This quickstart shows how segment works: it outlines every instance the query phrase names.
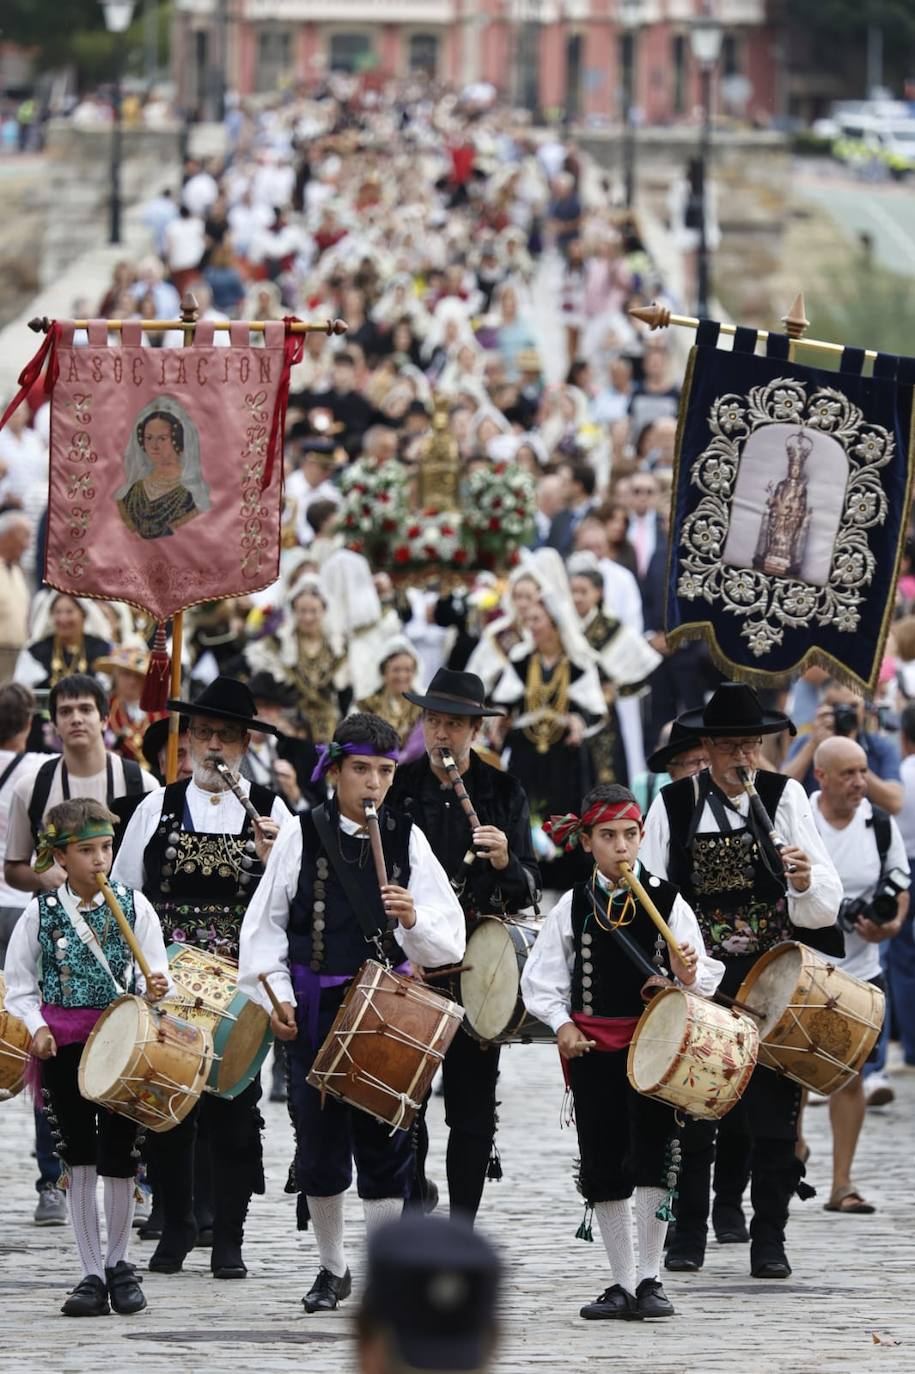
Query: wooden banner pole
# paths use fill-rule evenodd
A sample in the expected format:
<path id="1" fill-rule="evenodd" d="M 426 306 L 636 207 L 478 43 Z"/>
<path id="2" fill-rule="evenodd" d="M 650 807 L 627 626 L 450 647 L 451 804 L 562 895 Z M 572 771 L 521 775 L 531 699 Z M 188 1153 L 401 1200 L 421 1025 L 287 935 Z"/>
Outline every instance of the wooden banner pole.
<path id="1" fill-rule="evenodd" d="M 840 355 L 844 352 L 844 345 L 833 342 L 803 337 L 810 322 L 806 319 L 803 295 L 798 295 L 788 315 L 782 317 L 786 332 L 791 340 L 789 356 L 793 362 L 798 349 L 817 351 Z M 648 325 L 652 331 L 670 326 L 697 329 L 700 323 L 699 318 L 672 313 L 667 307 L 656 302 L 649 306 L 633 308 L 628 314 Z M 720 323 L 720 330 L 723 335 L 733 336 L 738 326 L 728 323 Z M 867 360 L 874 361 L 878 356 L 877 351 L 867 349 L 864 354 Z M 761 340 L 768 340 L 770 331 L 760 328 L 757 333 Z"/>
<path id="2" fill-rule="evenodd" d="M 152 320 L 126 321 L 119 319 L 107 319 L 105 323 L 110 332 L 120 332 L 125 323 L 137 324 L 146 333 L 184 330 L 186 338 L 189 327 L 192 333 L 197 321 L 173 320 Z M 321 322 L 294 321 L 290 326 L 290 332 L 294 334 L 324 333 L 329 336 L 345 334 L 349 326 L 340 318 Z M 52 322 L 49 317 L 34 317 L 27 326 L 34 332 L 47 333 Z M 253 320 L 244 322 L 251 333 L 264 333 L 266 322 Z M 233 321 L 213 321 L 214 331 L 228 331 Z M 73 320 L 74 329 L 86 330 L 90 322 L 86 320 Z"/>
<path id="3" fill-rule="evenodd" d="M 183 610 L 177 612 L 172 618 L 172 639 L 170 696 L 174 701 L 181 698 L 181 675 L 183 644 Z M 180 713 L 174 710 L 170 712 L 166 759 L 166 782 L 170 784 L 177 781 Z M 193 346 L 195 328 L 199 315 L 199 307 L 195 297 L 188 291 L 181 300 L 181 310 L 184 347 Z"/>

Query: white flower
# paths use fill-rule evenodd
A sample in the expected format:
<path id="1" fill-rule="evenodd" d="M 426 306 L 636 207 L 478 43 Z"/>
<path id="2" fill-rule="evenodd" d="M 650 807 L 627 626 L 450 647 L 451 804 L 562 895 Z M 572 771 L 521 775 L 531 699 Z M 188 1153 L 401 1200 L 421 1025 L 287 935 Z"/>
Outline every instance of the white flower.
<path id="1" fill-rule="evenodd" d="M 741 570 L 729 575 L 724 582 L 724 589 L 728 597 L 733 601 L 744 606 L 751 605 L 757 598 L 756 582 L 752 573 L 747 570 Z"/>
<path id="2" fill-rule="evenodd" d="M 832 621 L 833 627 L 840 632 L 853 633 L 857 630 L 860 622 L 860 616 L 856 610 L 851 607 L 842 607 L 834 617 Z"/>
<path id="3" fill-rule="evenodd" d="M 748 622 L 741 631 L 741 635 L 747 640 L 750 649 L 754 656 L 759 657 L 763 656 L 773 645 L 782 642 L 783 632 L 774 628 L 765 622 L 758 621 L 756 622 Z"/>
<path id="4" fill-rule="evenodd" d="M 874 462 L 883 456 L 886 446 L 886 438 L 874 431 L 866 431 L 861 437 L 858 443 L 853 447 L 852 452 L 860 457 L 866 462 Z"/>
<path id="5" fill-rule="evenodd" d="M 796 392 L 784 389 L 780 389 L 775 392 L 773 399 L 775 418 L 780 419 L 794 419 L 800 414 L 803 398 Z"/>
<path id="6" fill-rule="evenodd" d="M 682 575 L 679 581 L 677 591 L 679 596 L 690 601 L 700 598 L 703 594 L 703 584 L 701 580 L 691 573 L 687 572 Z"/>

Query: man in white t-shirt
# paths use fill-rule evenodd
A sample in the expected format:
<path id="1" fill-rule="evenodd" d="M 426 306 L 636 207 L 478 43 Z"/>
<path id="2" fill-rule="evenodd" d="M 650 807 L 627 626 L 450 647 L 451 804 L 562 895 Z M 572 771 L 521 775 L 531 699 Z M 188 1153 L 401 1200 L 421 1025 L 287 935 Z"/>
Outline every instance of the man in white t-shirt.
<path id="1" fill-rule="evenodd" d="M 108 698 L 97 679 L 81 673 L 62 678 L 50 692 L 49 711 L 61 741 L 62 755 L 49 757 L 36 772 L 24 777 L 14 787 L 10 805 L 4 862 L 4 880 L 12 888 L 25 893 L 50 890 L 66 881 L 66 875 L 55 865 L 40 875 L 30 867 L 36 832 L 48 808 L 72 797 L 90 797 L 108 805 L 116 798 L 134 793 L 153 791 L 158 785 L 155 778 L 136 764 L 106 750 L 103 737 L 108 715 Z"/>
<path id="2" fill-rule="evenodd" d="M 839 921 L 845 929 L 846 956 L 838 967 L 857 978 L 883 986 L 879 949 L 880 943 L 895 936 L 901 928 L 909 905 L 909 865 L 903 840 L 894 819 L 867 800 L 868 760 L 863 748 L 848 737 L 833 736 L 820 743 L 814 756 L 814 773 L 821 789 L 810 798 L 815 824 L 842 882 L 844 899 Z M 828 1099 L 833 1138 L 833 1184 L 827 1210 L 856 1214 L 873 1212 L 875 1207 L 864 1199 L 851 1180 L 851 1169 L 867 1106 L 862 1078 L 858 1075 Z"/>

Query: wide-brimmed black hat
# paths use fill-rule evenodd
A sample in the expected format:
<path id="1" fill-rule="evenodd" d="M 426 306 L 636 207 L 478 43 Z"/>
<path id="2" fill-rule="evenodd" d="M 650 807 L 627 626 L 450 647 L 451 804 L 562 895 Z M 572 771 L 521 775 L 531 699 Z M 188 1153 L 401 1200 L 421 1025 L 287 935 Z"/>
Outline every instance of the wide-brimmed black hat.
<path id="1" fill-rule="evenodd" d="M 158 772 L 159 765 L 158 760 L 159 754 L 167 742 L 169 729 L 169 717 L 165 716 L 151 723 L 144 732 L 142 743 L 142 750 L 144 757 L 154 772 Z M 186 733 L 189 723 L 188 718 L 183 715 L 179 719 L 179 735 Z"/>
<path id="2" fill-rule="evenodd" d="M 646 760 L 646 766 L 651 773 L 661 774 L 667 772 L 669 763 L 686 751 L 695 747 L 698 742 L 698 738 L 695 732 L 685 729 L 681 724 L 680 720 L 675 720 L 672 724 L 667 743 L 657 748 Z"/>
<path id="3" fill-rule="evenodd" d="M 277 679 L 270 673 L 266 671 L 259 671 L 249 679 L 248 686 L 255 703 L 259 702 L 288 708 L 296 705 L 298 698 L 294 687 Z"/>
<path id="4" fill-rule="evenodd" d="M 188 715 L 221 720 L 242 726 L 247 730 L 278 735 L 279 731 L 274 725 L 258 719 L 255 715 L 255 700 L 248 686 L 233 678 L 219 676 L 204 689 L 194 702 L 186 702 L 179 700 L 168 700 L 168 709 L 179 711 Z"/>
<path id="5" fill-rule="evenodd" d="M 478 717 L 505 715 L 505 711 L 501 707 L 488 706 L 485 701 L 485 692 L 482 680 L 475 674 L 440 668 L 434 676 L 425 694 L 410 692 L 403 693 L 404 698 L 426 710 L 452 715 Z"/>
<path id="6" fill-rule="evenodd" d="M 787 729 L 794 736 L 797 729 L 788 716 L 783 713 L 764 709 L 755 690 L 749 684 L 726 682 L 719 686 L 704 707 L 682 713 L 677 722 L 682 728 L 695 736 L 730 736 L 777 733 Z"/>

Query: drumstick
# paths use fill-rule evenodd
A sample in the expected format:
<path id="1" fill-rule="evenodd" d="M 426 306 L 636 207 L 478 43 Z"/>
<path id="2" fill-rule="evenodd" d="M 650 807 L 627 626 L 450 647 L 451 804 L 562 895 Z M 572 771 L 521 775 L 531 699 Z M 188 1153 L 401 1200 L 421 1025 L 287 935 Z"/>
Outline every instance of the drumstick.
<path id="1" fill-rule="evenodd" d="M 104 874 L 97 874 L 95 878 L 109 908 L 117 921 L 124 939 L 130 950 L 146 982 L 148 988 L 152 974 L 150 967 L 131 927 L 128 922 L 118 901 Z"/>
<path id="2" fill-rule="evenodd" d="M 259 822 L 260 818 L 256 809 L 248 796 L 241 787 L 239 779 L 223 762 L 216 762 L 216 769 L 225 780 L 229 789 L 241 804 L 248 816 L 255 825 Z"/>
<path id="3" fill-rule="evenodd" d="M 621 862 L 619 866 L 622 874 L 623 881 L 639 900 L 648 915 L 662 934 L 672 954 L 685 963 L 683 952 L 670 927 L 657 909 L 643 886 L 635 876 L 632 870 L 627 863 Z"/>
<path id="4" fill-rule="evenodd" d="M 377 812 L 374 802 L 370 799 L 363 799 L 362 804 L 365 812 L 366 826 L 369 836 L 378 883 L 381 888 L 388 886 L 389 881 L 387 873 Z"/>
<path id="5" fill-rule="evenodd" d="M 265 973 L 260 973 L 257 978 L 263 986 L 268 996 L 274 1011 L 280 1021 L 286 1024 L 285 1012 L 282 1005 L 273 990 L 269 982 L 269 975 Z"/>

